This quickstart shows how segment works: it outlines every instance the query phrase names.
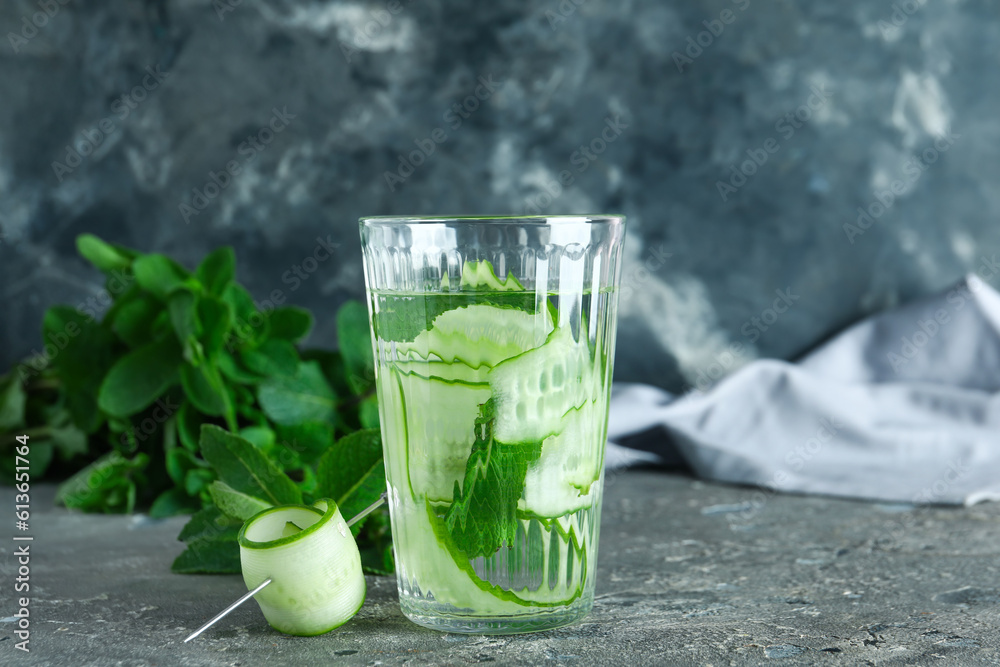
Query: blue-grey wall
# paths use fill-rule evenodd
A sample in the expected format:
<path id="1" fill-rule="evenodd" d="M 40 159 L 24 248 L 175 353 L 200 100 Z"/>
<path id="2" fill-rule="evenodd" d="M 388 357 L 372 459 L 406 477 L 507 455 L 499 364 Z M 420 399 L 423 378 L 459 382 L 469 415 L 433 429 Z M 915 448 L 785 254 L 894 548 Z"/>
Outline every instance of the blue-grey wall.
<path id="1" fill-rule="evenodd" d="M 465 2 L 461 0 L 334 2 L 315 0 L 109 0 L 99 3 L 11 0 L 0 8 L 0 304 L 0 366 L 38 349 L 40 314 L 51 303 L 85 304 L 102 293 L 99 276 L 74 255 L 73 240 L 81 231 L 176 256 L 190 264 L 219 243 L 237 247 L 240 277 L 261 300 L 274 293 L 317 312 L 316 345 L 334 345 L 332 314 L 340 301 L 363 293 L 356 219 L 369 214 L 624 212 L 630 221 L 616 377 L 674 387 L 702 383 L 758 356 L 793 357 L 859 317 L 944 287 L 994 257 L 999 250 L 1000 82 L 997 73 L 1000 9 L 988 0 L 819 2 L 595 0 Z"/>

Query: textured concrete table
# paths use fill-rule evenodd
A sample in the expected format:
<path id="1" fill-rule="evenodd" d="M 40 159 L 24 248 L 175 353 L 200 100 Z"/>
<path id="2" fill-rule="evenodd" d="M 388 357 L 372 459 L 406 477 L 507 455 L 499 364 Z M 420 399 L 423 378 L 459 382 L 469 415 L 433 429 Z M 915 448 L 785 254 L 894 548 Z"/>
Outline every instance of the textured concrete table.
<path id="1" fill-rule="evenodd" d="M 438 634 L 409 623 L 398 610 L 394 580 L 370 577 L 368 599 L 358 616 L 338 631 L 316 638 L 292 638 L 270 630 L 255 604 L 247 604 L 196 641 L 181 644 L 187 633 L 245 591 L 238 576 L 172 576 L 168 566 L 183 546 L 174 540 L 184 520 L 152 521 L 144 517 L 87 516 L 51 508 L 51 488 L 35 488 L 31 521 L 31 653 L 15 650 L 14 622 L 5 617 L 0 625 L 0 665 L 253 665 L 459 665 L 480 662 L 522 665 L 753 665 L 762 663 L 837 665 L 1000 664 L 1000 503 L 964 509 L 915 508 L 767 494 L 748 489 L 706 484 L 666 473 L 633 471 L 612 476 L 606 493 L 595 610 L 583 623 L 563 629 L 530 635 L 495 637 Z M 9 536 L 0 550 L 3 617 L 11 614 L 16 561 Z M 2 490 L 4 507 L 13 506 L 13 492 Z"/>

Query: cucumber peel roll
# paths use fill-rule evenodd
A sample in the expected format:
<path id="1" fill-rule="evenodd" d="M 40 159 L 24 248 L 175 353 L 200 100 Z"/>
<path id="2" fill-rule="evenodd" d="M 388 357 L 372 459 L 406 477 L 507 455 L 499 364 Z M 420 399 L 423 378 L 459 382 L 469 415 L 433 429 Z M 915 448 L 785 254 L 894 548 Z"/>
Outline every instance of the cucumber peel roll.
<path id="1" fill-rule="evenodd" d="M 248 590 L 252 590 L 269 578 L 273 581 L 254 597 L 272 628 L 291 635 L 308 636 L 323 634 L 340 626 L 356 614 L 365 600 L 366 588 L 358 547 L 336 504 L 330 500 L 320 500 L 315 506 L 285 505 L 269 508 L 248 519 L 238 534 L 243 577 Z"/>

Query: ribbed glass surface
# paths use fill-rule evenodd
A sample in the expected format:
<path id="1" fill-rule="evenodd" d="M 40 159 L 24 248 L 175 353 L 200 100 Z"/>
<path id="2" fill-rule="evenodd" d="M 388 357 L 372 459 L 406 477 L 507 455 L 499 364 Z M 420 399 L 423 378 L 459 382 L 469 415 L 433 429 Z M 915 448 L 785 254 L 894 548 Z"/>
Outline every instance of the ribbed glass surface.
<path id="1" fill-rule="evenodd" d="M 613 216 L 563 216 L 552 218 L 458 219 L 363 219 L 361 229 L 376 362 L 376 373 L 401 607 L 410 620 L 437 630 L 510 634 L 559 626 L 581 618 L 592 607 L 603 479 L 603 460 L 615 335 L 615 316 L 624 220 Z M 498 546 L 469 557 L 478 530 L 489 534 L 498 525 L 511 532 Z M 465 492 L 470 507 L 452 508 Z M 491 492 L 469 492 L 480 483 Z M 479 282 L 469 281 L 471 266 Z"/>

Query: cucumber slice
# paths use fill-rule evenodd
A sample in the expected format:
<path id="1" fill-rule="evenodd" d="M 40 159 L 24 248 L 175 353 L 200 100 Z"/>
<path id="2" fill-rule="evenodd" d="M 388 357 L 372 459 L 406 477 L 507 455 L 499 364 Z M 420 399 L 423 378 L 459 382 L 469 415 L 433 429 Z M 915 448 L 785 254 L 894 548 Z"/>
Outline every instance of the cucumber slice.
<path id="1" fill-rule="evenodd" d="M 452 542 L 445 523 L 429 502 L 425 509 L 410 503 L 401 503 L 393 508 L 396 513 L 393 524 L 399 574 L 411 590 L 418 590 L 422 596 L 432 596 L 435 601 L 463 609 L 475 609 L 480 616 L 500 616 L 523 613 L 526 607 L 541 607 L 565 605 L 580 597 L 587 577 L 593 576 L 593 565 L 587 559 L 589 546 L 575 536 L 585 534 L 571 517 L 564 518 L 562 525 L 550 520 L 527 518 L 541 528 L 541 560 L 545 567 L 541 585 L 534 590 L 506 590 L 481 578 L 470 562 Z"/>
<path id="2" fill-rule="evenodd" d="M 455 485 L 464 478 L 467 463 L 475 437 L 475 421 L 479 411 L 479 406 L 490 398 L 489 384 L 446 380 L 435 377 L 426 378 L 420 375 L 399 373 L 398 377 L 404 405 L 402 416 L 406 430 L 407 466 L 411 493 L 414 499 L 425 498 L 434 501 L 451 501 Z M 451 364 L 456 368 L 462 364 Z"/>
<path id="3" fill-rule="evenodd" d="M 596 552 L 596 544 L 588 544 L 585 536 L 592 534 L 596 537 L 598 532 L 589 524 L 599 519 L 596 510 L 588 509 L 554 519 L 547 519 L 530 515 L 522 516 L 529 522 L 527 532 L 534 530 L 541 536 L 543 572 L 541 584 L 534 590 L 524 589 L 516 592 L 518 599 L 537 605 L 568 604 L 581 595 L 588 579 L 595 576 L 596 562 L 587 556 Z"/>
<path id="4" fill-rule="evenodd" d="M 529 466 L 526 474 L 523 498 L 519 503 L 519 509 L 540 517 L 561 517 L 593 506 L 596 497 L 591 491 L 593 486 L 600 478 L 603 468 L 605 441 L 604 407 L 589 401 L 581 408 L 572 410 L 563 417 L 559 432 L 544 440 L 539 458 Z"/>
<path id="5" fill-rule="evenodd" d="M 244 581 L 250 591 L 269 577 L 273 581 L 254 597 L 270 625 L 285 634 L 307 636 L 322 634 L 340 626 L 356 614 L 364 601 L 366 589 L 358 547 L 336 504 L 331 501 L 322 501 L 315 506 L 286 505 L 269 508 L 249 519 L 240 530 L 238 537 Z M 302 530 L 289 529 L 289 524 Z"/>
<path id="6" fill-rule="evenodd" d="M 488 374 L 496 406 L 495 438 L 503 442 L 522 442 L 542 440 L 564 430 L 563 416 L 599 396 L 599 375 L 594 372 L 594 364 L 590 357 L 590 348 L 585 341 L 574 341 L 569 328 L 561 327 L 553 332 L 543 345 L 497 364 Z"/>
<path id="7" fill-rule="evenodd" d="M 462 609 L 473 609 L 486 616 L 522 613 L 524 605 L 511 593 L 477 578 L 467 559 L 448 548 L 450 537 L 442 519 L 436 514 L 429 502 L 425 505 L 404 502 L 393 508 L 397 515 L 393 521 L 394 546 L 397 551 L 397 566 L 399 576 L 409 583 L 408 588 L 419 591 L 425 597 L 432 596 L 435 601 Z"/>
<path id="8" fill-rule="evenodd" d="M 466 261 L 463 265 L 460 285 L 462 289 L 483 289 L 493 291 L 525 291 L 523 286 L 510 272 L 504 281 L 498 278 L 492 265 L 489 261 Z"/>
<path id="9" fill-rule="evenodd" d="M 413 341 L 396 343 L 397 353 L 411 359 L 413 355 L 423 360 L 435 358 L 448 363 L 459 361 L 472 368 L 479 368 L 484 365 L 492 367 L 509 358 L 542 345 L 553 330 L 552 318 L 548 308 L 541 308 L 538 313 L 531 313 L 515 308 L 507 308 L 484 304 L 475 304 L 446 311 L 436 317 L 431 327 L 417 335 Z"/>
<path id="10" fill-rule="evenodd" d="M 400 373 L 391 365 L 380 367 L 376 376 L 378 397 L 379 421 L 382 439 L 387 482 L 396 496 L 403 490 L 397 487 L 406 484 L 408 477 L 407 454 L 407 443 L 408 437 L 405 416 L 406 409 Z"/>
<path id="11" fill-rule="evenodd" d="M 473 384 L 486 384 L 489 367 L 484 365 L 478 368 L 473 368 L 461 362 L 448 363 L 441 361 L 399 361 L 392 364 L 400 373 L 421 377 L 427 379 L 435 379 L 450 382 L 456 381 Z"/>

